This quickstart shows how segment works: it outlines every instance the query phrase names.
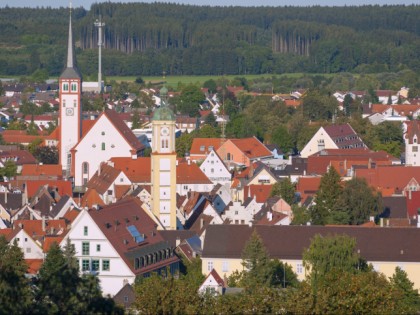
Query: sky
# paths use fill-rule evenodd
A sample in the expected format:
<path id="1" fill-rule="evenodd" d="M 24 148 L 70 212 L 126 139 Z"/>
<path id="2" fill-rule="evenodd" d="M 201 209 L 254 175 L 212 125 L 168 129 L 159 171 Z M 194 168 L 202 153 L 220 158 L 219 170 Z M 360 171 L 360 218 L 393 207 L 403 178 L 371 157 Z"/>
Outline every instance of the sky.
<path id="1" fill-rule="evenodd" d="M 72 0 L 73 7 L 78 7 L 82 6 L 86 9 L 90 9 L 91 4 L 99 2 L 147 2 L 145 3 L 158 2 L 175 3 L 197 5 L 226 6 L 286 6 L 311 6 L 315 5 L 326 6 L 338 6 L 381 5 L 399 5 L 403 4 L 408 5 L 413 4 L 420 5 L 420 0 L 298 0 L 300 1 L 292 0 L 157 0 L 145 0 L 141 1 L 137 0 L 105 0 L 101 1 L 93 0 Z M 47 6 L 55 8 L 62 7 L 67 7 L 69 4 L 69 0 L 0 0 L 0 8 L 5 6 L 14 7 L 47 7 Z"/>

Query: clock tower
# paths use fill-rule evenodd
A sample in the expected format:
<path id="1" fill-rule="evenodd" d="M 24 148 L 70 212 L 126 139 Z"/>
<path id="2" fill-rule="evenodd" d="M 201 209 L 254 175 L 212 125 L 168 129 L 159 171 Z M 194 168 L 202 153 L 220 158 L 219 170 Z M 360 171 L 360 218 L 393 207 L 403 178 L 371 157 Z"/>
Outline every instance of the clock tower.
<path id="1" fill-rule="evenodd" d="M 152 146 L 151 161 L 152 205 L 152 212 L 161 223 L 165 229 L 176 230 L 176 162 L 175 139 L 175 116 L 173 112 L 167 105 L 167 96 L 168 90 L 164 86 L 160 91 L 161 101 L 161 107 L 155 110 L 152 121 Z"/>
<path id="2" fill-rule="evenodd" d="M 72 164 L 71 149 L 79 142 L 81 135 L 81 96 L 82 78 L 75 64 L 72 31 L 71 6 L 70 7 L 70 12 L 68 38 L 67 65 L 65 69 L 59 78 L 59 123 L 60 136 L 59 147 L 59 161 L 66 177 L 71 176 L 74 172 L 72 168 Z"/>

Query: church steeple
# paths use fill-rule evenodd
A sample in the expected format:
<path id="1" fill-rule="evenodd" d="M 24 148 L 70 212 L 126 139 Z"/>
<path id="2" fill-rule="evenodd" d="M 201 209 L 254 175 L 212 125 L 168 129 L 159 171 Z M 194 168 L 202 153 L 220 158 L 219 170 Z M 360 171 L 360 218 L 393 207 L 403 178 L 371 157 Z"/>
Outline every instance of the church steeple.
<path id="1" fill-rule="evenodd" d="M 68 40 L 67 55 L 67 59 L 66 68 L 60 77 L 75 78 L 81 78 L 81 76 L 76 66 L 74 48 L 73 40 L 72 25 L 72 4 L 70 0 L 69 11 L 69 21 Z"/>
<path id="2" fill-rule="evenodd" d="M 71 3 L 70 1 L 70 11 L 68 41 L 68 49 L 67 62 L 65 65 L 65 69 L 59 79 L 59 96 L 60 100 L 59 119 L 60 136 L 59 151 L 59 161 L 66 177 L 72 176 L 74 172 L 74 166 L 72 162 L 72 157 L 71 150 L 79 141 L 81 137 L 81 104 L 82 78 L 76 66 L 75 57 L 73 46 L 72 24 Z"/>

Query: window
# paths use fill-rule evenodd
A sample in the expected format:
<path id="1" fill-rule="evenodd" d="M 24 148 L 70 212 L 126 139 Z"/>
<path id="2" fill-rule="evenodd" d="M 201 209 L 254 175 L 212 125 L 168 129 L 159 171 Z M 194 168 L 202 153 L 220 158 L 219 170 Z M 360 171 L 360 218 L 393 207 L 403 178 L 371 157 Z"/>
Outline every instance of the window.
<path id="1" fill-rule="evenodd" d="M 296 270 L 297 274 L 302 274 L 303 272 L 303 264 L 301 263 L 297 263 Z"/>
<path id="2" fill-rule="evenodd" d="M 88 234 L 88 226 L 84 226 L 84 236 L 87 236 Z"/>
<path id="3" fill-rule="evenodd" d="M 77 107 L 77 101 L 75 100 L 74 99 L 73 104 L 74 108 Z"/>
<path id="4" fill-rule="evenodd" d="M 418 152 L 418 146 L 413 146 L 412 148 L 412 152 Z"/>
<path id="5" fill-rule="evenodd" d="M 101 245 L 99 244 L 97 244 L 96 249 L 97 252 L 100 252 L 101 250 Z"/>
<path id="6" fill-rule="evenodd" d="M 200 151 L 203 152 L 205 151 L 205 146 L 203 145 L 201 146 L 200 147 Z"/>
<path id="7" fill-rule="evenodd" d="M 29 247 L 26 248 L 26 253 L 31 253 L 31 248 Z"/>
<path id="8" fill-rule="evenodd" d="M 72 83 L 71 86 L 71 91 L 73 92 L 77 92 L 77 83 Z"/>
<path id="9" fill-rule="evenodd" d="M 90 246 L 89 242 L 82 242 L 82 255 L 89 255 L 90 253 Z"/>
<path id="10" fill-rule="evenodd" d="M 110 260 L 108 259 L 104 259 L 102 262 L 102 270 L 105 271 L 109 271 L 110 269 Z"/>
<path id="11" fill-rule="evenodd" d="M 82 262 L 82 271 L 86 271 L 90 270 L 90 261 L 86 259 L 83 259 Z"/>
<path id="12" fill-rule="evenodd" d="M 26 243 L 28 240 L 27 238 L 24 239 Z"/>
<path id="13" fill-rule="evenodd" d="M 102 130 L 101 135 L 105 135 L 105 132 L 103 131 Z"/>
<path id="14" fill-rule="evenodd" d="M 101 147 L 102 150 L 105 150 L 105 144 L 106 143 L 102 142 Z"/>
<path id="15" fill-rule="evenodd" d="M 213 269 L 213 261 L 208 261 L 207 266 L 208 271 L 214 270 Z"/>
<path id="16" fill-rule="evenodd" d="M 128 296 L 124 296 L 124 302 L 128 303 L 127 302 L 129 301 Z"/>
<path id="17" fill-rule="evenodd" d="M 63 83 L 63 91 L 69 91 L 69 84 L 67 83 Z"/>
<path id="18" fill-rule="evenodd" d="M 83 174 L 88 174 L 88 163 L 86 162 L 84 162 L 82 166 L 83 172 Z"/>
<path id="19" fill-rule="evenodd" d="M 113 193 L 113 191 L 112 190 L 108 190 L 108 193 L 107 191 L 108 195 L 112 195 Z"/>
<path id="20" fill-rule="evenodd" d="M 99 269 L 99 260 L 95 259 L 96 260 L 92 260 L 92 271 L 98 271 Z"/>
<path id="21" fill-rule="evenodd" d="M 64 98 L 63 103 L 63 107 L 66 107 L 66 100 Z"/>
<path id="22" fill-rule="evenodd" d="M 222 272 L 228 272 L 229 270 L 229 262 L 227 261 L 223 261 L 222 264 Z"/>

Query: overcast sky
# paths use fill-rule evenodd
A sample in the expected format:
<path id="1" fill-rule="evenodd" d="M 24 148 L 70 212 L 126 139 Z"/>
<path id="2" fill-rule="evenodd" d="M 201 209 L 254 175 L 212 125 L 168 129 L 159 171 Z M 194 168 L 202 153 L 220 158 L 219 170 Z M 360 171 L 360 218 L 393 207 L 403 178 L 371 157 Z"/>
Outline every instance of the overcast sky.
<path id="1" fill-rule="evenodd" d="M 287 5 L 296 6 L 306 6 L 319 5 L 323 6 L 366 5 L 371 4 L 388 5 L 407 4 L 405 5 L 415 4 L 420 5 L 420 0 L 302 0 L 298 1 L 288 0 L 209 0 L 168 0 L 156 1 L 152 0 L 148 1 L 130 0 L 108 0 L 112 2 L 166 2 L 199 5 L 224 6 L 283 6 Z M 31 1 L 27 0 L 0 0 L 0 7 L 5 7 L 6 5 L 10 7 L 37 7 L 47 6 L 55 8 L 60 7 L 67 7 L 69 4 L 69 0 L 35 0 Z M 82 6 L 89 10 L 91 4 L 98 2 L 106 2 L 108 1 L 86 0 L 72 0 L 74 8 Z"/>

